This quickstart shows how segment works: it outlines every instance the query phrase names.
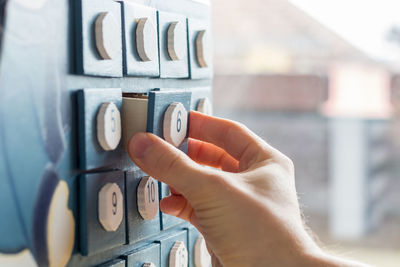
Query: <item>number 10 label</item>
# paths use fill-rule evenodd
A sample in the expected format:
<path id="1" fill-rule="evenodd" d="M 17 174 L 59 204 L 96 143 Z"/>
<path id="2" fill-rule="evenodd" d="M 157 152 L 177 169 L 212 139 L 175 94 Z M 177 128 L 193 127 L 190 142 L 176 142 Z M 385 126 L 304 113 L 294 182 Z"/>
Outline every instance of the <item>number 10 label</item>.
<path id="1" fill-rule="evenodd" d="M 137 203 L 139 212 L 141 216 L 144 220 L 151 220 L 155 218 L 158 213 L 159 208 L 158 187 L 158 182 L 151 177 L 147 176 L 142 178 L 139 184 L 137 191 Z"/>

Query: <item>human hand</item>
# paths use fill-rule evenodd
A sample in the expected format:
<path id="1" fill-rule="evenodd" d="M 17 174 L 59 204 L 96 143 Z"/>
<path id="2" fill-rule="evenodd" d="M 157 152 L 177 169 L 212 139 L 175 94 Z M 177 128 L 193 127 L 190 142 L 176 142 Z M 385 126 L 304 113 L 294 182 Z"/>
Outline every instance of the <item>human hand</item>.
<path id="1" fill-rule="evenodd" d="M 213 259 L 213 265 L 234 266 L 337 266 L 327 264 L 328 260 L 307 233 L 303 225 L 295 187 L 294 170 L 292 161 L 280 152 L 269 145 L 241 124 L 226 120 L 208 116 L 195 112 L 191 112 L 189 126 L 189 150 L 187 155 L 158 137 L 148 133 L 138 133 L 130 140 L 128 152 L 131 158 L 143 171 L 170 186 L 172 194 L 161 201 L 160 206 L 162 212 L 179 217 L 193 224 L 204 236 Z M 202 165 L 214 167 L 209 169 Z M 319 262 L 323 265 L 312 265 Z"/>

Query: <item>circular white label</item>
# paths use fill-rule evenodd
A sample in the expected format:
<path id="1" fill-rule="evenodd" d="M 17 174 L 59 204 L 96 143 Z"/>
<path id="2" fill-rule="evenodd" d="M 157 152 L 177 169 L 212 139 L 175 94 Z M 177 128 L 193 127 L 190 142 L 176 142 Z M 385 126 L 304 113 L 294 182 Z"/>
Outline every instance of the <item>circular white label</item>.
<path id="1" fill-rule="evenodd" d="M 209 267 L 211 264 L 211 257 L 207 249 L 205 240 L 203 236 L 201 235 L 200 234 L 197 240 L 196 239 L 194 250 L 195 248 L 194 254 L 195 266 L 198 267 Z"/>
<path id="2" fill-rule="evenodd" d="M 157 41 L 157 34 L 156 30 L 154 26 L 148 18 L 142 18 L 138 20 L 136 31 L 136 45 L 139 56 L 142 61 L 152 61 L 157 55 L 158 46 Z"/>
<path id="3" fill-rule="evenodd" d="M 97 118 L 97 139 L 101 146 L 104 150 L 109 151 L 116 149 L 121 139 L 121 118 L 120 113 L 118 109 L 115 104 L 111 102 L 107 102 L 102 104 L 98 113 Z"/>
<path id="4" fill-rule="evenodd" d="M 169 266 L 172 267 L 187 267 L 188 265 L 188 252 L 184 243 L 180 241 L 176 241 L 174 245 L 170 252 L 169 258 L 170 258 L 169 262 Z"/>
<path id="5" fill-rule="evenodd" d="M 137 191 L 137 203 L 139 212 L 141 216 L 144 220 L 152 220 L 157 216 L 159 209 L 158 186 L 158 182 L 151 177 L 147 176 L 142 178 L 139 184 Z"/>
<path id="6" fill-rule="evenodd" d="M 210 42 L 207 31 L 206 30 L 203 30 L 199 31 L 196 37 L 196 57 L 198 65 L 202 68 L 207 68 L 211 62 L 211 52 L 212 50 L 210 46 Z"/>
<path id="7" fill-rule="evenodd" d="M 99 192 L 98 199 L 98 212 L 99 220 L 101 224 L 106 231 L 116 231 L 121 223 L 123 218 L 123 196 L 119 186 L 115 183 L 108 183 L 103 186 Z"/>
<path id="8" fill-rule="evenodd" d="M 49 266 L 66 266 L 73 252 L 75 237 L 75 225 L 76 225 L 73 213 L 68 207 L 69 195 L 70 194 L 68 184 L 64 181 L 60 180 L 51 199 L 47 220 L 47 242 Z M 32 266 L 25 264 L 13 265 L 11 266 Z"/>
<path id="9" fill-rule="evenodd" d="M 171 23 L 168 28 L 167 37 L 168 38 L 167 43 L 168 53 L 171 59 L 171 60 L 175 61 L 182 60 L 185 56 L 186 49 L 187 49 L 185 40 L 186 36 L 186 32 L 185 28 L 181 22 L 176 21 Z"/>
<path id="10" fill-rule="evenodd" d="M 163 135 L 165 140 L 173 145 L 177 147 L 181 144 L 186 137 L 187 131 L 188 114 L 185 108 L 182 103 L 174 102 L 167 109 L 164 116 L 163 127 Z"/>
<path id="11" fill-rule="evenodd" d="M 121 51 L 118 51 L 118 46 L 115 45 L 115 40 L 121 39 L 120 32 L 121 32 L 120 27 L 115 17 L 112 13 L 107 12 L 103 12 L 98 15 L 95 22 L 95 36 L 96 46 L 101 58 L 107 60 L 112 59 L 117 57 Z"/>
<path id="12" fill-rule="evenodd" d="M 207 115 L 212 115 L 212 105 L 208 98 L 203 98 L 199 100 L 196 110 Z"/>

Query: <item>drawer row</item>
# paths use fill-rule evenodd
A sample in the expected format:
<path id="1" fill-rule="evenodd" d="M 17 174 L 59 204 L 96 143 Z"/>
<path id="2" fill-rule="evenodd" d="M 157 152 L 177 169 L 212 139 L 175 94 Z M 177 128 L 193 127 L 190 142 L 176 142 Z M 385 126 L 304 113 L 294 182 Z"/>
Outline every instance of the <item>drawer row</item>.
<path id="1" fill-rule="evenodd" d="M 122 94 L 121 89 L 110 88 L 100 89 L 95 88 L 79 90 L 78 97 L 79 167 L 83 170 L 88 170 L 100 168 L 128 170 L 135 168 L 126 151 L 129 139 L 137 132 L 150 132 L 166 140 L 180 149 L 187 153 L 187 130 L 189 110 L 197 110 L 208 114 L 212 114 L 211 97 L 211 88 L 205 88 L 195 88 L 184 90 L 162 89 L 155 89 L 143 94 Z"/>
<path id="2" fill-rule="evenodd" d="M 188 266 L 185 262 L 191 266 L 209 266 L 209 259 L 204 241 L 196 229 L 183 221 L 174 217 L 160 213 L 159 208 L 159 200 L 169 194 L 168 187 L 145 175 L 140 171 L 128 172 L 115 171 L 92 174 L 85 174 L 80 177 L 80 202 L 79 215 L 80 219 L 79 240 L 81 255 L 90 256 L 119 246 L 136 244 L 140 242 L 150 246 L 124 256 L 128 266 L 143 266 L 144 262 L 152 263 L 156 266 Z M 174 228 L 173 234 L 163 235 L 164 231 Z M 183 264 L 176 264 L 171 263 L 174 257 L 178 257 L 175 261 Z M 177 225 L 187 228 L 187 230 L 178 230 Z M 179 253 L 179 257 L 173 253 Z"/>
<path id="3" fill-rule="evenodd" d="M 208 21 L 194 19 L 178 14 L 160 11 L 150 7 L 126 2 L 118 2 L 111 0 L 98 1 L 94 0 L 79 0 L 77 21 L 75 33 L 77 73 L 87 75 L 109 77 L 138 76 L 168 78 L 186 78 L 197 79 L 212 78 L 212 55 L 210 29 Z"/>
<path id="4" fill-rule="evenodd" d="M 181 267 L 195 267 L 207 267 L 211 266 L 211 260 L 209 255 L 203 237 L 192 227 L 190 227 L 185 230 L 175 232 L 167 237 L 163 237 L 151 244 L 137 249 L 118 258 L 110 261 L 101 265 L 101 267 Z"/>

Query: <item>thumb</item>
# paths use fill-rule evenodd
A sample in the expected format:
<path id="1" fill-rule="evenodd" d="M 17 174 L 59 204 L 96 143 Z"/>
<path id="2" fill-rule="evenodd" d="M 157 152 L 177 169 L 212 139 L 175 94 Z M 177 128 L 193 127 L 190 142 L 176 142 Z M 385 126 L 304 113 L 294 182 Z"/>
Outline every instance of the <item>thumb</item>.
<path id="1" fill-rule="evenodd" d="M 204 187 L 206 184 L 210 182 L 211 175 L 210 171 L 194 162 L 184 153 L 155 135 L 148 133 L 136 133 L 131 139 L 128 145 L 128 152 L 130 157 L 144 172 L 160 181 L 165 183 L 173 187 L 186 197 L 192 192 Z"/>

